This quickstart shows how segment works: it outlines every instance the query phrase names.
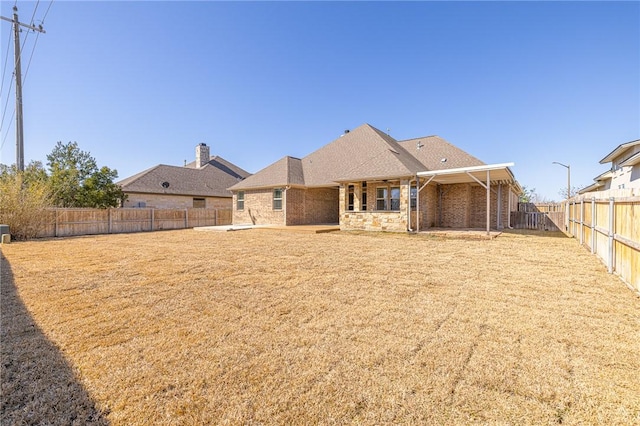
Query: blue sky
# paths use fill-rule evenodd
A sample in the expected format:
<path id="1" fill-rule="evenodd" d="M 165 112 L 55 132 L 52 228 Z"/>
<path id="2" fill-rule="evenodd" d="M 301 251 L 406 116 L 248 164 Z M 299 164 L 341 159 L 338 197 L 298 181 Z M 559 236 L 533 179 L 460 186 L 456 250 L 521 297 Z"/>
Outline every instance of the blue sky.
<path id="1" fill-rule="evenodd" d="M 194 146 L 203 141 L 213 152 L 253 173 L 286 155 L 302 157 L 337 138 L 344 131 L 368 122 L 399 140 L 436 134 L 487 163 L 515 162 L 514 172 L 518 181 L 547 199 L 560 199 L 559 192 L 566 184 L 566 169 L 552 164 L 553 160 L 571 165 L 572 185 L 585 186 L 608 167 L 598 162 L 619 144 L 640 138 L 640 2 L 142 2 L 53 1 L 39 2 L 17 2 L 21 22 L 44 19 L 45 35 L 23 34 L 23 75 L 30 56 L 34 52 L 24 84 L 25 160 L 45 160 L 57 141 L 75 141 L 102 165 L 117 169 L 121 179 L 158 164 L 180 165 L 194 159 Z M 9 120 L 13 111 L 11 24 L 2 20 L 0 35 L 4 72 L 0 108 L 7 110 L 0 134 L 0 163 L 15 163 L 15 123 Z M 15 1 L 2 1 L 1 15 L 10 18 Z"/>

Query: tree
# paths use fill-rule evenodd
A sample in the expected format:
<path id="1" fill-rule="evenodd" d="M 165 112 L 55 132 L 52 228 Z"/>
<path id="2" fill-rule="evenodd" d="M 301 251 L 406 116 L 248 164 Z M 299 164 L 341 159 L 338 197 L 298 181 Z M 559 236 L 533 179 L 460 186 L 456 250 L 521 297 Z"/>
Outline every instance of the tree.
<path id="1" fill-rule="evenodd" d="M 571 189 L 570 194 L 571 194 L 569 198 L 571 198 L 577 195 L 580 189 L 585 186 L 580 187 L 572 186 Z M 558 193 L 563 199 L 567 199 L 567 188 L 563 187 Z"/>
<path id="2" fill-rule="evenodd" d="M 114 183 L 118 175 L 116 170 L 105 166 L 99 169 L 95 159 L 87 152 L 81 150 L 76 142 L 63 143 L 59 141 L 47 157 L 50 174 L 49 181 L 54 192 L 55 204 L 61 207 L 92 207 L 97 208 L 116 207 L 125 199 L 125 195 L 119 186 Z"/>
<path id="3" fill-rule="evenodd" d="M 25 239 L 37 237 L 47 223 L 48 216 L 46 210 L 52 206 L 53 199 L 46 173 L 40 162 L 31 162 L 22 173 L 14 166 L 0 165 L 0 223 L 9 225 L 12 237 L 18 239 Z"/>

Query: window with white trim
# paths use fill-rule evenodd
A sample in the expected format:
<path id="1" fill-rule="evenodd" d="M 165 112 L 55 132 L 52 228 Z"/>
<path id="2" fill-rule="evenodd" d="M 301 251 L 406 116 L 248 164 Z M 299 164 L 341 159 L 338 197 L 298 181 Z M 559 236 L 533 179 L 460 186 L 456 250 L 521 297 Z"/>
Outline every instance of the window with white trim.
<path id="1" fill-rule="evenodd" d="M 282 188 L 277 188 L 273 190 L 273 210 L 282 210 L 283 192 Z"/>
<path id="2" fill-rule="evenodd" d="M 376 210 L 388 210 L 388 188 L 386 187 L 380 187 L 376 188 Z"/>
<path id="3" fill-rule="evenodd" d="M 354 185 L 348 185 L 348 201 L 347 210 L 352 211 L 354 210 Z"/>
<path id="4" fill-rule="evenodd" d="M 399 211 L 400 209 L 400 187 L 391 187 L 390 196 L 390 210 L 395 211 Z"/>
<path id="5" fill-rule="evenodd" d="M 417 187 L 415 186 L 411 186 L 410 191 L 410 207 L 413 209 L 415 209 L 417 205 Z"/>
<path id="6" fill-rule="evenodd" d="M 237 206 L 236 206 L 238 211 L 244 210 L 244 195 L 245 195 L 244 191 L 239 191 L 237 194 Z"/>
<path id="7" fill-rule="evenodd" d="M 362 211 L 366 211 L 367 209 L 367 184 L 366 182 L 362 182 L 361 201 L 361 209 Z"/>

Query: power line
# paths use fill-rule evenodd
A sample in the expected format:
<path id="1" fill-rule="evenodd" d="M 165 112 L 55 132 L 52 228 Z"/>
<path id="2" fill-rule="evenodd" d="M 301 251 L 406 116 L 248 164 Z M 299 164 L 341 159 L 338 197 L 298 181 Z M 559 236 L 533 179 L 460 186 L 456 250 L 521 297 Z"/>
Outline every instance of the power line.
<path id="1" fill-rule="evenodd" d="M 6 70 L 8 62 L 8 57 L 10 45 L 12 39 L 11 28 L 9 28 L 9 37 L 7 38 L 8 42 L 6 52 L 5 60 L 2 75 L 2 80 L 0 83 L 0 95 L 2 92 L 3 94 L 2 89 L 4 85 L 4 81 L 6 73 Z"/>
<path id="2" fill-rule="evenodd" d="M 20 23 L 18 16 L 18 9 L 14 5 L 13 12 L 13 20 L 0 15 L 0 19 L 12 22 L 14 33 L 14 53 L 15 71 L 16 93 L 16 163 L 18 171 L 24 171 L 24 140 L 23 117 L 22 107 L 23 103 L 22 95 L 21 56 L 21 49 L 19 37 L 21 26 L 39 32 L 45 32 L 41 25 L 38 27 L 28 24 Z"/>

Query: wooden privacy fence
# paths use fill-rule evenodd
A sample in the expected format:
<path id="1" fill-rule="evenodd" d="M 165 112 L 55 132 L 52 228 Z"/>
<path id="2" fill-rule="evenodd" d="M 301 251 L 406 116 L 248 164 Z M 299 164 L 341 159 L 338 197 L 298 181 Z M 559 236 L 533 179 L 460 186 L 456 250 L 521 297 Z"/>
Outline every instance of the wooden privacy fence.
<path id="1" fill-rule="evenodd" d="M 515 211 L 511 213 L 511 226 L 516 229 L 527 229 L 551 231 L 561 231 L 564 229 L 565 213 L 560 211 L 552 212 Z"/>
<path id="2" fill-rule="evenodd" d="M 632 197 L 590 198 L 582 198 L 569 200 L 569 226 L 568 233 L 575 238 L 584 246 L 599 257 L 607 267 L 609 273 L 616 273 L 632 288 L 636 291 L 640 291 L 640 197 Z"/>
<path id="3" fill-rule="evenodd" d="M 232 211 L 228 209 L 201 209 L 197 208 L 177 209 L 129 208 L 93 209 L 68 209 L 51 209 L 46 212 L 46 219 L 40 237 L 54 237 L 120 233 L 127 233 L 162 230 L 191 228 L 200 226 L 231 225 Z"/>
<path id="4" fill-rule="evenodd" d="M 511 227 L 518 229 L 527 229 L 551 231 L 561 231 L 565 230 L 566 210 L 566 204 L 560 203 L 518 203 L 517 211 L 511 213 Z"/>

